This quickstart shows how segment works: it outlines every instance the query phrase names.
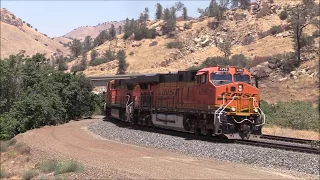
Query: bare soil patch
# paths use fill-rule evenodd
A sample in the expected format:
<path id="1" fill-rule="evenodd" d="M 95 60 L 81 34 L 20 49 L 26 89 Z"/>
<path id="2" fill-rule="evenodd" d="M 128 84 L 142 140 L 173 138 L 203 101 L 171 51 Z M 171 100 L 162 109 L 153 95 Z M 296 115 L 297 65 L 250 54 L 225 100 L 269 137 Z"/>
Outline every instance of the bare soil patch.
<path id="1" fill-rule="evenodd" d="M 84 165 L 84 171 L 79 173 L 66 173 L 62 177 L 81 179 L 85 178 L 94 179 L 100 178 L 105 179 L 144 179 L 148 178 L 163 179 L 211 179 L 215 177 L 230 179 L 265 179 L 266 176 L 269 179 L 294 179 L 292 175 L 280 172 L 276 172 L 263 168 L 256 168 L 246 165 L 234 163 L 230 163 L 202 158 L 197 158 L 184 155 L 163 150 L 135 146 L 104 139 L 88 131 L 86 128 L 89 124 L 100 119 L 76 121 L 66 124 L 58 126 L 47 127 L 31 130 L 16 137 L 17 141 L 26 143 L 31 149 L 28 162 L 19 162 L 20 166 L 16 165 L 10 165 L 10 160 L 1 160 L 1 164 L 10 171 L 16 170 L 20 172 L 33 168 L 36 163 L 51 159 L 68 160 L 74 160 L 78 161 Z"/>

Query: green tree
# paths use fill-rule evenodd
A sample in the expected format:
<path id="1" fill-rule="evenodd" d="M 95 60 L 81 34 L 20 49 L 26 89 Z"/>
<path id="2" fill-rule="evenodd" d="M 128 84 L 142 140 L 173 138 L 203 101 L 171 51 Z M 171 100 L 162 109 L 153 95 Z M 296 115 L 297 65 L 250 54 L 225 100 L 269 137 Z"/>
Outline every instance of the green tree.
<path id="1" fill-rule="evenodd" d="M 130 30 L 130 21 L 127 17 L 125 21 L 124 28 L 123 29 L 125 34 L 128 34 Z"/>
<path id="2" fill-rule="evenodd" d="M 165 8 L 163 13 L 163 17 L 164 21 L 168 21 L 169 20 L 171 15 L 170 14 L 170 9 L 169 8 Z"/>
<path id="3" fill-rule="evenodd" d="M 118 27 L 118 34 L 122 34 L 122 26 L 120 24 Z"/>
<path id="4" fill-rule="evenodd" d="M 177 11 L 181 11 L 185 6 L 181 1 L 177 1 L 179 2 L 176 2 L 174 6 Z"/>
<path id="5" fill-rule="evenodd" d="M 70 47 L 70 50 L 73 56 L 73 57 L 77 58 L 81 53 L 82 47 L 82 45 L 80 41 L 81 40 L 75 39 L 74 38 Z"/>
<path id="6" fill-rule="evenodd" d="M 94 39 L 94 45 L 95 47 L 100 45 L 107 41 L 108 40 L 112 39 L 111 38 L 107 30 L 104 30 L 100 32 L 98 36 Z"/>
<path id="7" fill-rule="evenodd" d="M 64 71 L 68 69 L 68 67 L 66 63 L 66 57 L 63 57 L 62 55 L 57 57 L 56 58 L 56 63 L 58 64 L 57 69 L 60 71 Z"/>
<path id="8" fill-rule="evenodd" d="M 299 65 L 301 62 L 301 53 L 303 32 L 307 25 L 309 25 L 317 15 L 317 10 L 318 12 L 317 5 L 311 0 L 304 0 L 303 3 L 298 5 L 294 7 L 289 8 L 288 11 L 289 16 L 288 21 L 294 32 L 294 45 L 295 49 L 296 65 Z"/>
<path id="9" fill-rule="evenodd" d="M 116 36 L 116 30 L 114 25 L 112 24 L 111 23 L 111 28 L 109 30 L 109 36 L 112 38 L 110 39 L 114 39 Z"/>
<path id="10" fill-rule="evenodd" d="M 117 74 L 125 74 L 128 64 L 126 62 L 126 55 L 124 50 L 119 50 L 117 54 L 117 57 L 119 61 L 118 66 Z"/>
<path id="11" fill-rule="evenodd" d="M 115 53 L 111 50 L 107 50 L 104 55 L 106 59 L 107 57 L 108 61 L 112 61 L 116 59 L 116 57 Z"/>
<path id="12" fill-rule="evenodd" d="M 84 71 L 87 67 L 87 54 L 85 54 L 87 53 L 83 54 L 80 65 L 81 69 L 81 71 Z"/>
<path id="13" fill-rule="evenodd" d="M 231 6 L 234 8 L 238 8 L 245 9 L 249 8 L 251 3 L 251 0 L 231 0 L 232 4 Z"/>
<path id="14" fill-rule="evenodd" d="M 217 47 L 220 48 L 218 49 L 224 53 L 224 57 L 225 59 L 229 59 L 229 57 L 231 54 L 231 52 L 232 44 L 230 35 L 226 35 L 228 36 L 224 37 L 222 42 L 218 41 L 217 43 Z"/>
<path id="15" fill-rule="evenodd" d="M 92 36 L 86 36 L 83 43 L 83 52 L 87 52 L 91 50 L 93 47 L 93 41 L 91 37 Z"/>
<path id="16" fill-rule="evenodd" d="M 219 20 L 222 18 L 223 14 L 222 8 L 221 8 L 215 0 L 211 0 L 209 7 L 209 17 L 216 17 L 218 21 Z"/>
<path id="17" fill-rule="evenodd" d="M 172 6 L 170 9 L 166 8 L 164 9 L 164 13 L 165 29 L 165 33 L 170 33 L 174 31 L 175 31 L 176 25 L 176 8 Z"/>
<path id="18" fill-rule="evenodd" d="M 77 119 L 83 116 L 89 116 L 94 111 L 95 101 L 94 95 L 91 92 L 93 88 L 89 80 L 81 75 L 77 75 L 54 70 L 44 55 L 40 54 L 33 55 L 32 57 L 25 57 L 23 53 L 15 55 L 11 55 L 10 57 L 0 61 L 0 139 L 7 139 L 11 138 L 15 135 L 24 132 L 28 130 L 46 125 L 50 125 L 60 123 L 64 123 L 72 119 Z"/>
<path id="19" fill-rule="evenodd" d="M 187 9 L 185 6 L 183 9 L 183 16 L 184 20 L 188 20 Z"/>
<path id="20" fill-rule="evenodd" d="M 91 52 L 90 57 L 91 57 L 90 61 L 94 61 L 92 60 L 96 59 L 97 55 L 98 57 L 98 52 L 97 51 L 93 49 Z"/>
<path id="21" fill-rule="evenodd" d="M 146 7 L 143 13 L 144 19 L 144 21 L 148 21 L 149 19 L 149 9 Z"/>
<path id="22" fill-rule="evenodd" d="M 161 4 L 159 3 L 157 3 L 156 6 L 156 14 L 155 15 L 156 19 L 161 19 L 162 18 L 162 14 L 163 8 Z"/>
<path id="23" fill-rule="evenodd" d="M 283 10 L 280 14 L 279 16 L 281 20 L 286 20 L 288 16 L 288 14 L 287 10 Z"/>

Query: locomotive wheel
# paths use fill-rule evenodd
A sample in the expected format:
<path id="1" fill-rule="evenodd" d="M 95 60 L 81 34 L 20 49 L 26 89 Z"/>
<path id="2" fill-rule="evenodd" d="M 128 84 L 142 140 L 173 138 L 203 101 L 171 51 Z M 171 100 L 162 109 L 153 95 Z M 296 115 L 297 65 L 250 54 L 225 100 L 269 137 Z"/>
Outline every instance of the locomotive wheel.
<path id="1" fill-rule="evenodd" d="M 206 127 L 206 136 L 211 137 L 213 133 L 213 129 L 207 129 Z"/>
<path id="2" fill-rule="evenodd" d="M 201 128 L 195 127 L 194 130 L 195 135 L 199 136 L 200 134 L 201 136 Z"/>

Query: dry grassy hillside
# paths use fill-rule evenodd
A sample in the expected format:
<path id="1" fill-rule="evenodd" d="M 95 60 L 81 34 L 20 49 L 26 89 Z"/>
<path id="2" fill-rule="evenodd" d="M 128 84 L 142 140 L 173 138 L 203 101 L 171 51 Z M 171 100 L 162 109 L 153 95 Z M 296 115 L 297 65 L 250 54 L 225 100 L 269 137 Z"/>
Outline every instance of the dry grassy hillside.
<path id="1" fill-rule="evenodd" d="M 115 21 L 113 22 L 107 22 L 94 26 L 83 26 L 75 29 L 65 35 L 64 36 L 64 37 L 76 39 L 83 40 L 86 36 L 90 36 L 93 38 L 97 37 L 101 31 L 105 30 L 110 28 L 112 24 L 116 27 L 114 28 L 118 28 L 119 26 L 124 24 L 124 21 L 120 21 L 120 22 Z"/>
<path id="2" fill-rule="evenodd" d="M 109 49 L 116 51 L 123 49 L 126 51 L 126 60 L 128 64 L 127 73 L 145 73 L 174 72 L 180 70 L 184 70 L 192 66 L 200 65 L 207 57 L 218 56 L 224 55 L 216 46 L 214 41 L 230 36 L 233 40 L 232 55 L 241 54 L 251 58 L 276 55 L 294 51 L 293 46 L 293 32 L 289 30 L 273 35 L 268 35 L 265 37 L 260 37 L 260 33 L 268 31 L 273 26 L 279 25 L 285 27 L 288 21 L 284 20 L 280 20 L 279 15 L 286 5 L 291 5 L 300 1 L 279 1 L 269 2 L 272 13 L 262 18 L 257 18 L 256 13 L 252 11 L 237 10 L 225 12 L 227 19 L 215 30 L 209 28 L 208 23 L 215 20 L 211 18 L 200 18 L 186 22 L 182 21 L 177 22 L 176 34 L 176 38 L 168 38 L 165 36 L 158 36 L 154 39 L 144 39 L 140 41 L 127 40 L 123 40 L 120 34 L 116 40 L 106 42 L 100 46 L 95 48 L 99 53 L 101 57 L 105 51 Z M 295 70 L 296 75 L 284 75 L 275 71 L 267 78 L 262 81 L 261 88 L 263 98 L 271 102 L 275 102 L 280 99 L 285 101 L 296 100 L 301 100 L 316 101 L 314 97 L 318 97 L 318 84 L 319 54 L 312 54 L 311 57 L 304 57 L 308 60 Z M 89 76 L 115 74 L 117 70 L 118 64 L 116 60 L 96 66 L 90 66 L 83 73 Z M 178 41 L 183 42 L 184 46 L 182 50 L 174 49 L 167 49 L 166 44 L 173 41 Z M 317 28 L 311 25 L 306 28 L 305 34 L 311 35 Z M 158 27 L 163 23 L 160 21 L 149 22 L 149 27 Z M 243 43 L 244 39 L 249 36 L 253 38 L 252 42 L 245 44 Z M 185 23 L 191 23 L 192 27 L 188 29 L 183 28 Z M 319 38 L 316 38 L 315 48 L 319 48 Z M 68 65 L 71 67 L 72 64 L 79 63 L 80 58 Z M 244 16 L 241 18 L 234 18 L 239 14 Z M 88 63 L 90 59 L 90 51 L 88 54 Z"/>
<path id="3" fill-rule="evenodd" d="M 207 57 L 216 56 L 221 56 L 222 52 L 213 44 L 213 39 L 223 35 L 227 35 L 227 30 L 231 34 L 236 37 L 239 42 L 231 48 L 232 55 L 241 53 L 251 58 L 258 56 L 271 56 L 276 54 L 280 54 L 293 51 L 293 42 L 292 33 L 288 31 L 274 35 L 272 35 L 262 38 L 258 38 L 258 33 L 266 31 L 275 25 L 285 25 L 287 21 L 281 21 L 278 14 L 274 14 L 261 18 L 255 18 L 250 13 L 246 13 L 248 18 L 236 21 L 226 21 L 221 28 L 217 30 L 213 30 L 208 27 L 208 22 L 213 19 L 208 18 L 192 20 L 192 29 L 183 29 L 184 21 L 178 22 L 177 39 L 169 39 L 164 36 L 159 36 L 155 39 L 144 39 L 140 41 L 124 40 L 119 35 L 119 39 L 105 42 L 103 45 L 95 48 L 101 55 L 109 48 L 116 51 L 120 49 L 125 49 L 127 56 L 127 61 L 128 65 L 127 73 L 140 73 L 163 72 L 182 70 L 194 65 L 201 64 Z M 84 73 L 88 75 L 99 75 L 115 73 L 117 68 L 117 62 L 110 62 L 97 66 L 88 68 Z M 181 52 L 177 49 L 168 49 L 165 44 L 177 40 L 184 42 L 186 51 Z M 240 43 L 249 34 L 254 38 L 253 42 L 247 46 Z M 316 28 L 313 26 L 307 26 L 306 33 L 310 35 Z M 150 42 L 156 42 L 158 45 L 150 46 Z M 205 41 L 209 41 L 208 45 L 202 45 Z M 153 26 L 162 23 L 157 21 Z"/>
<path id="4" fill-rule="evenodd" d="M 69 50 L 57 41 L 53 40 L 41 33 L 32 28 L 28 27 L 26 23 L 25 23 L 19 18 L 15 16 L 7 10 L 1 7 L 1 59 L 8 57 L 12 54 L 19 53 L 20 50 L 25 50 L 27 55 L 33 55 L 37 53 L 46 53 L 48 59 L 52 55 L 63 55 L 65 56 L 69 54 Z"/>
<path id="5" fill-rule="evenodd" d="M 54 37 L 53 40 L 61 44 L 68 44 L 70 42 L 71 44 L 72 40 L 72 39 L 64 37 Z"/>

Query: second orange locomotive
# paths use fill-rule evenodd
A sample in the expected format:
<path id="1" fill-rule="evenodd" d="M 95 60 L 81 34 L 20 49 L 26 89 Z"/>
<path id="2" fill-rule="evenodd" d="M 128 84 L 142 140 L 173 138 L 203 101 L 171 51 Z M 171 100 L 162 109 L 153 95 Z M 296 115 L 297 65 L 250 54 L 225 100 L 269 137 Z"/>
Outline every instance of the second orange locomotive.
<path id="1" fill-rule="evenodd" d="M 224 136 L 230 139 L 248 139 L 253 136 L 258 138 L 261 134 L 261 129 L 265 120 L 264 115 L 259 106 L 259 89 L 253 85 L 253 80 L 250 73 L 245 69 L 237 67 L 225 66 L 216 66 L 204 68 L 199 70 L 179 71 L 175 74 L 164 74 L 144 75 L 129 79 L 121 79 L 113 80 L 107 84 L 105 110 L 106 117 L 114 118 L 136 124 L 186 131 L 190 131 L 197 134 L 203 134 L 209 136 Z"/>

